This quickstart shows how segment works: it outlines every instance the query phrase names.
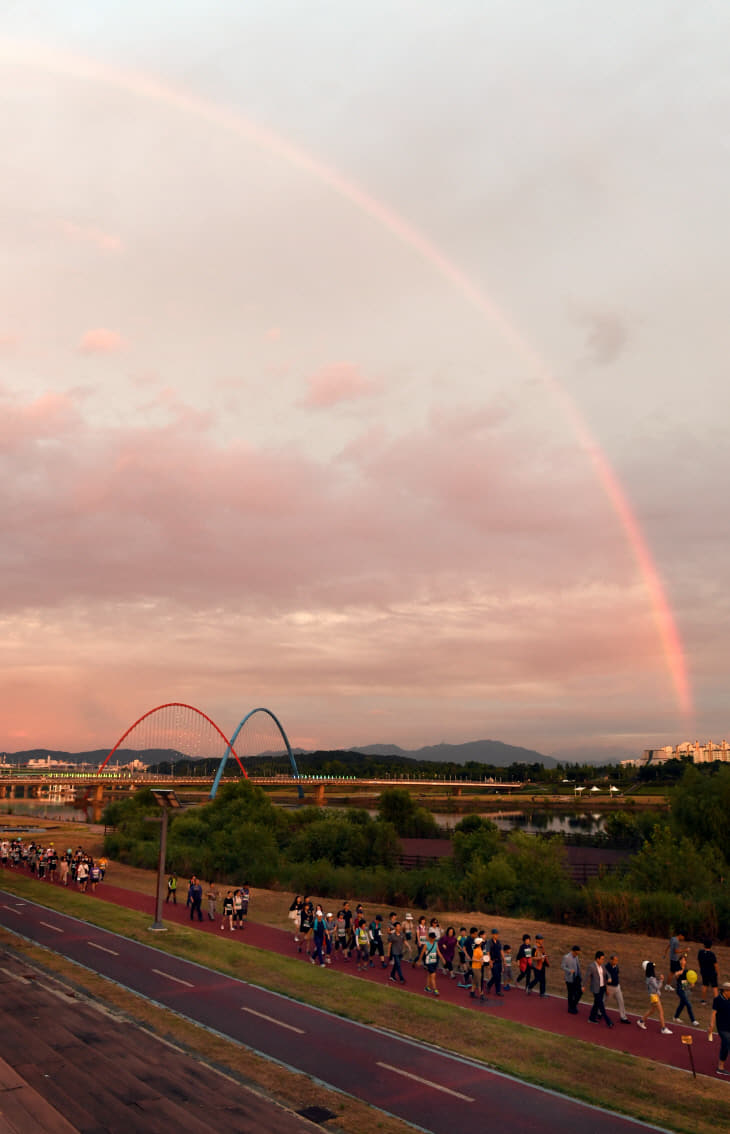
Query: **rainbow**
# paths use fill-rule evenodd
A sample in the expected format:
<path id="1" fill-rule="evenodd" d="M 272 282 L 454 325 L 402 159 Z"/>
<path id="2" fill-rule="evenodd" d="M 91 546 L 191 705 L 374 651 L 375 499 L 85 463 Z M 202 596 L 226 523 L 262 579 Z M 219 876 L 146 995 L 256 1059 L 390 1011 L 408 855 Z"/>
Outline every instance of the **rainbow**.
<path id="1" fill-rule="evenodd" d="M 495 303 L 418 229 L 364 189 L 295 144 L 239 113 L 146 75 L 127 71 L 80 56 L 41 45 L 0 38 L 0 64 L 9 67 L 23 67 L 118 88 L 136 97 L 153 100 L 239 136 L 309 174 L 372 219 L 426 261 L 474 307 L 486 317 L 555 397 L 588 459 L 624 533 L 649 596 L 652 613 L 681 714 L 689 721 L 693 711 L 689 679 L 680 637 L 657 567 L 622 485 L 574 401 L 539 356 Z"/>

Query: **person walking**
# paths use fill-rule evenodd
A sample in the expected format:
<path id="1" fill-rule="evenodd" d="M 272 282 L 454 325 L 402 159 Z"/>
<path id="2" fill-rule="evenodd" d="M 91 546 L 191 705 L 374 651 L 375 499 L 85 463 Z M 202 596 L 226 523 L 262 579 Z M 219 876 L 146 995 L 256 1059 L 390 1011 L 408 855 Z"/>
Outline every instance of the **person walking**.
<path id="1" fill-rule="evenodd" d="M 497 928 L 491 929 L 491 939 L 488 947 L 488 951 L 490 963 L 490 976 L 485 988 L 485 994 L 488 994 L 492 987 L 496 996 L 500 998 L 503 996 L 501 988 L 503 961 L 502 945 L 499 939 L 499 932 Z"/>
<path id="2" fill-rule="evenodd" d="M 172 901 L 173 904 L 177 904 L 176 900 L 177 880 L 175 874 L 169 874 L 167 881 L 167 890 L 166 903 Z"/>
<path id="3" fill-rule="evenodd" d="M 232 890 L 228 889 L 223 899 L 222 914 L 221 930 L 223 930 L 227 924 L 230 931 L 233 931 L 233 913 L 234 911 Z"/>
<path id="4" fill-rule="evenodd" d="M 186 903 L 190 910 L 190 920 L 193 921 L 197 913 L 198 921 L 203 922 L 202 909 L 203 888 L 196 876 L 192 876 L 190 881 Z"/>
<path id="5" fill-rule="evenodd" d="M 713 1001 L 711 1018 L 708 1035 L 708 1040 L 712 1042 L 714 1030 L 719 1035 L 721 1043 L 717 1071 L 717 1075 L 727 1076 L 726 1062 L 730 1047 L 730 982 L 724 982 L 720 988 L 718 994 Z"/>
<path id="6" fill-rule="evenodd" d="M 483 983 L 483 973 L 482 975 L 484 951 L 483 950 L 483 939 L 479 934 L 473 938 L 472 943 L 470 959 L 471 963 L 471 979 L 470 998 L 475 999 L 478 994 L 480 999 L 484 1001 Z"/>
<path id="7" fill-rule="evenodd" d="M 607 998 L 615 1000 L 620 1016 L 620 1021 L 624 1024 L 631 1024 L 626 1014 L 624 999 L 620 983 L 620 977 L 619 960 L 618 955 L 612 954 L 605 966 L 607 986 Z"/>
<path id="8" fill-rule="evenodd" d="M 538 933 L 535 937 L 535 943 L 532 958 L 532 978 L 526 986 L 526 991 L 530 994 L 535 986 L 539 987 L 539 993 L 540 997 L 546 997 L 546 975 L 549 961 L 544 944 L 544 939 L 543 935 Z"/>
<path id="9" fill-rule="evenodd" d="M 569 1014 L 578 1014 L 578 1007 L 583 991 L 581 969 L 578 955 L 581 951 L 579 945 L 574 945 L 569 952 L 564 955 L 561 962 L 561 967 L 564 974 L 566 985 L 568 1008 Z"/>
<path id="10" fill-rule="evenodd" d="M 608 1017 L 605 1007 L 606 986 L 605 963 L 605 953 L 599 949 L 595 954 L 595 958 L 589 967 L 588 972 L 589 987 L 594 999 L 588 1018 L 590 1022 L 596 1023 L 602 1018 L 609 1028 L 613 1028 L 614 1024 Z"/>
<path id="11" fill-rule="evenodd" d="M 326 926 L 325 921 L 324 912 L 321 906 L 317 905 L 314 913 L 312 935 L 312 945 L 311 964 L 317 964 L 321 967 L 325 967 L 324 950 L 324 945 Z"/>
<path id="12" fill-rule="evenodd" d="M 289 920 L 292 921 L 294 930 L 294 937 L 293 939 L 295 944 L 299 944 L 299 936 L 301 912 L 304 902 L 303 895 L 297 894 L 294 898 L 289 908 L 288 915 Z"/>
<path id="13" fill-rule="evenodd" d="M 217 921 L 217 910 L 218 892 L 214 883 L 211 883 L 207 893 L 207 908 L 208 920 L 212 922 Z"/>
<path id="14" fill-rule="evenodd" d="M 525 982 L 525 991 L 528 990 L 532 975 L 531 970 L 533 948 L 530 934 L 523 934 L 521 943 L 518 949 L 516 957 L 519 971 L 516 981 L 518 985 L 523 979 Z"/>
<path id="15" fill-rule="evenodd" d="M 664 951 L 664 956 L 668 955 L 670 974 L 674 974 L 679 970 L 680 964 L 680 957 L 682 953 L 682 944 L 686 938 L 682 932 L 678 932 L 670 937 L 668 944 Z M 664 986 L 666 991 L 673 991 L 672 985 L 668 983 Z"/>
<path id="16" fill-rule="evenodd" d="M 440 995 L 436 986 L 436 977 L 439 961 L 443 962 L 443 956 L 439 947 L 438 941 L 435 930 L 431 929 L 428 933 L 428 938 L 421 951 L 424 966 L 427 972 L 425 991 L 435 996 Z"/>
<path id="17" fill-rule="evenodd" d="M 718 973 L 717 958 L 712 948 L 712 938 L 706 938 L 703 942 L 703 946 L 698 952 L 698 964 L 702 986 L 702 998 L 701 1003 L 705 1006 L 709 991 L 711 1000 L 718 996 Z"/>
<path id="18" fill-rule="evenodd" d="M 647 1028 L 646 1020 L 656 1011 L 659 1016 L 661 1034 L 670 1035 L 673 1033 L 666 1025 L 661 998 L 662 987 L 664 980 L 664 974 L 657 976 L 654 963 L 646 960 L 642 962 L 649 999 L 649 1007 L 642 1017 L 637 1018 L 637 1024 L 643 1031 Z"/>
<path id="19" fill-rule="evenodd" d="M 405 941 L 400 922 L 396 921 L 389 933 L 388 938 L 390 949 L 390 956 L 392 964 L 389 980 L 394 983 L 399 982 L 405 984 L 406 982 L 402 972 L 401 962 L 404 955 L 405 945 Z"/>
<path id="20" fill-rule="evenodd" d="M 672 1023 L 681 1023 L 681 1013 L 685 1009 L 692 1025 L 698 1026 L 691 1001 L 691 987 L 688 980 L 687 957 L 684 953 L 680 958 L 680 967 L 675 976 L 675 989 L 678 999 L 678 1003 Z"/>

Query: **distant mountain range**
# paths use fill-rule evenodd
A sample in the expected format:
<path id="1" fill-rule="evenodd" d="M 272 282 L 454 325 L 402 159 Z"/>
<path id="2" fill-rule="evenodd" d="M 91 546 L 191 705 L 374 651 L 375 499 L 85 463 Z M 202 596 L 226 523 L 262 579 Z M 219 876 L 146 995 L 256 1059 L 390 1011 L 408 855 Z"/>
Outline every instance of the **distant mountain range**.
<path id="1" fill-rule="evenodd" d="M 636 754 L 615 748 L 587 748 L 565 749 L 548 755 L 526 748 L 488 739 L 456 744 L 441 743 L 412 750 L 404 749 L 396 744 L 383 743 L 349 747 L 348 753 L 379 757 L 394 757 L 406 760 L 461 764 L 474 762 L 497 767 L 507 767 L 513 764 L 529 764 L 538 763 L 548 768 L 556 767 L 558 763 L 582 763 L 605 764 L 615 763 Z M 55 761 L 99 765 L 108 755 L 108 749 L 74 753 L 50 750 L 46 748 L 6 754 L 6 759 L 14 764 L 49 758 Z M 121 749 L 115 753 L 115 762 L 126 763 L 136 758 L 148 765 L 177 761 L 184 758 L 179 751 L 155 749 L 141 752 Z M 294 750 L 296 757 L 311 755 L 306 750 L 298 748 Z"/>
<path id="2" fill-rule="evenodd" d="M 514 746 L 493 740 L 480 740 L 454 745 L 443 742 L 437 745 L 426 746 L 415 750 L 405 750 L 395 744 L 378 744 L 352 747 L 349 751 L 376 756 L 397 756 L 419 761 L 424 761 L 463 764 L 472 762 L 481 763 L 497 767 L 507 767 L 513 764 L 524 764 L 539 763 L 546 767 L 556 767 L 558 762 L 554 758 L 524 747 Z"/>

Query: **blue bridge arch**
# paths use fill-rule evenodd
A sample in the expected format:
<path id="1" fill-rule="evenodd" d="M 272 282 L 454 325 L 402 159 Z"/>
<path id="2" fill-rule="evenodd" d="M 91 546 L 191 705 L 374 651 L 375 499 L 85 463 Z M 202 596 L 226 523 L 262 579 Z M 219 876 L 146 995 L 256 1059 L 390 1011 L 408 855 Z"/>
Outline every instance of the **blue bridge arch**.
<path id="1" fill-rule="evenodd" d="M 265 713 L 273 720 L 279 731 L 286 747 L 292 768 L 293 776 L 297 784 L 298 795 L 301 800 L 304 795 L 296 762 L 286 733 L 281 723 L 272 711 L 264 707 L 258 707 L 249 711 L 240 722 L 231 737 L 220 763 L 211 789 L 209 798 L 214 800 L 228 758 L 231 754 L 238 735 L 248 720 L 257 713 Z"/>

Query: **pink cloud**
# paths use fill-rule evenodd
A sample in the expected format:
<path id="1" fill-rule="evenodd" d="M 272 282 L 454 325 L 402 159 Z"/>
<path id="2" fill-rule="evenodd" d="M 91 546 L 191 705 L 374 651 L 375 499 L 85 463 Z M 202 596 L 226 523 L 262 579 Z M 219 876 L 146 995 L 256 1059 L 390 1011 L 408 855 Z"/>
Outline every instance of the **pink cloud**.
<path id="1" fill-rule="evenodd" d="M 73 239 L 92 244 L 101 251 L 116 253 L 122 251 L 123 245 L 120 237 L 93 225 L 80 225 L 74 222 L 64 221 L 61 226 L 65 235 Z"/>
<path id="2" fill-rule="evenodd" d="M 308 392 L 299 404 L 305 408 L 315 409 L 328 408 L 334 405 L 372 395 L 380 388 L 378 383 L 363 376 L 357 366 L 351 363 L 336 363 L 323 368 L 308 379 Z"/>
<path id="3" fill-rule="evenodd" d="M 80 353 L 85 354 L 113 354 L 123 350 L 126 345 L 125 340 L 118 332 L 105 328 L 96 328 L 86 331 L 82 336 L 78 346 Z"/>
<path id="4" fill-rule="evenodd" d="M 80 421 L 74 401 L 67 394 L 47 393 L 31 402 L 19 406 L 11 402 L 3 403 L 0 415 L 0 454 L 16 450 L 22 453 L 27 453 L 27 447 L 41 441 L 57 440 L 72 432 Z"/>
<path id="5" fill-rule="evenodd" d="M 70 398 L 51 395 L 1 415 L 0 460 L 13 492 L 0 495 L 0 525 L 7 550 L 1 603 L 5 640 L 13 642 L 12 666 L 3 676 L 17 693 L 0 712 L 0 737 L 27 720 L 42 726 L 33 704 L 49 705 L 47 724 L 55 736 L 89 721 L 88 732 L 111 744 L 136 715 L 164 700 L 187 700 L 218 718 L 267 703 L 302 735 L 326 740 L 407 739 L 405 735 L 372 736 L 372 707 L 393 711 L 394 731 L 410 713 L 440 738 L 457 715 L 473 736 L 500 734 L 517 743 L 569 698 L 573 720 L 595 713 L 597 691 L 600 704 L 672 701 L 646 594 L 611 514 L 580 458 L 548 443 L 538 433 L 514 437 L 512 423 L 499 411 L 441 413 L 400 437 L 374 431 L 333 464 L 287 449 L 216 443 L 208 419 L 165 394 L 172 421 L 166 427 L 98 429 L 85 421 Z M 26 672 L 30 690 L 21 697 L 22 674 Z M 60 693 L 50 701 L 42 691 L 52 687 Z"/>

